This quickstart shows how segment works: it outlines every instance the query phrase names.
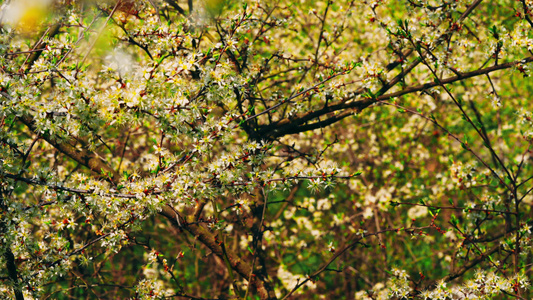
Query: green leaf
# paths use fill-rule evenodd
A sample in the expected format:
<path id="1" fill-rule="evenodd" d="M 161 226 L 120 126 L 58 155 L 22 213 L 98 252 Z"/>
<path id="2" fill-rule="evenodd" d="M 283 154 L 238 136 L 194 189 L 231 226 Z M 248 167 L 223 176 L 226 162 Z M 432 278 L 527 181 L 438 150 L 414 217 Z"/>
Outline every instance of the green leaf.
<path id="1" fill-rule="evenodd" d="M 460 222 L 459 221 L 455 215 L 451 215 L 450 223 L 454 226 L 458 226 L 456 225 Z"/>

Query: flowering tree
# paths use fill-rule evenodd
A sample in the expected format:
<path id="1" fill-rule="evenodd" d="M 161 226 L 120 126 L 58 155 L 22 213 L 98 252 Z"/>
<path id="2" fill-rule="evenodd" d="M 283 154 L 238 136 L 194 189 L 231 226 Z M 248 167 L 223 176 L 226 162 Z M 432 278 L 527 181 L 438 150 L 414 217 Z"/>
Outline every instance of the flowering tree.
<path id="1" fill-rule="evenodd" d="M 175 0 L 117 1 L 5 0 L 0 18 L 0 295 L 12 299 L 122 298 L 143 299 L 309 299 L 313 298 L 400 299 L 455 299 L 532 298 L 528 283 L 532 273 L 531 232 L 533 119 L 529 63 L 533 61 L 533 2 L 526 0 L 291 1 Z"/>

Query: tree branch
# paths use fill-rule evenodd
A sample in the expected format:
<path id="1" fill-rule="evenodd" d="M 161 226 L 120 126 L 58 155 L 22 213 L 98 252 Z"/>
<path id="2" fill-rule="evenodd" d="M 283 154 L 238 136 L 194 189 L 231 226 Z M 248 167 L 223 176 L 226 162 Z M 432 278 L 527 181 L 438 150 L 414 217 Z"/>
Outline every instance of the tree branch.
<path id="1" fill-rule="evenodd" d="M 511 68 L 520 63 L 528 63 L 533 62 L 533 55 L 524 59 L 468 72 L 455 76 L 440 80 L 440 83 L 434 81 L 406 88 L 400 91 L 382 95 L 374 98 L 367 97 L 356 101 L 351 101 L 354 96 L 349 97 L 315 111 L 311 111 L 299 114 L 297 117 L 287 118 L 278 121 L 267 125 L 260 126 L 258 130 L 258 136 L 263 138 L 274 139 L 288 134 L 292 134 L 314 129 L 332 124 L 353 113 L 357 113 L 375 103 L 393 98 L 396 98 L 408 94 L 421 91 L 438 86 L 442 84 L 448 84 L 500 70 Z M 303 125 L 305 123 L 324 115 L 344 109 L 354 109 L 354 111 L 345 115 L 341 114 L 333 117 L 330 121 L 325 120 L 317 123 L 314 123 L 318 125 Z"/>
<path id="2" fill-rule="evenodd" d="M 251 271 L 251 267 L 247 262 L 243 260 L 230 250 L 222 248 L 222 241 L 219 240 L 218 237 L 200 225 L 196 224 L 188 224 L 183 220 L 178 221 L 179 216 L 169 207 L 166 205 L 160 214 L 168 219 L 174 227 L 186 229 L 219 257 L 224 260 L 226 256 L 230 263 L 232 268 L 244 278 L 248 278 Z M 254 284 L 261 299 L 276 299 L 275 295 L 272 288 L 267 280 L 259 276 L 255 276 L 253 281 L 248 284 Z M 179 226 L 181 222 L 183 226 Z"/>

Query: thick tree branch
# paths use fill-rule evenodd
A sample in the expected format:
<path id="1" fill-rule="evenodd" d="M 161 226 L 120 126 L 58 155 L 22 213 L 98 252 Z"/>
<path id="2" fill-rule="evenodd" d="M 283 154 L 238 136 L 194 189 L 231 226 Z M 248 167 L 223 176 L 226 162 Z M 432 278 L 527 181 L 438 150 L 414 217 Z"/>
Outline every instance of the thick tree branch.
<path id="1" fill-rule="evenodd" d="M 408 94 L 421 91 L 438 86 L 441 84 L 449 84 L 481 75 L 488 74 L 495 71 L 512 68 L 521 63 L 528 63 L 533 62 L 533 55 L 524 59 L 468 72 L 455 76 L 440 80 L 440 83 L 436 82 L 430 82 L 423 84 L 409 87 L 399 91 L 386 94 L 373 98 L 368 97 L 352 102 L 353 96 L 339 101 L 318 110 L 301 113 L 295 117 L 283 119 L 268 125 L 260 126 L 257 132 L 259 136 L 263 138 L 274 139 L 288 134 L 292 134 L 314 129 L 332 124 L 353 113 L 357 113 L 377 102 L 399 97 Z M 320 122 L 309 125 L 303 125 L 321 116 L 345 109 L 353 109 L 353 112 L 342 114 L 332 117 L 330 121 L 325 120 Z"/>
<path id="2" fill-rule="evenodd" d="M 55 24 L 57 25 L 53 25 L 49 28 L 47 30 L 42 36 L 38 42 L 36 43 L 32 49 L 33 50 L 28 58 L 26 62 L 26 72 L 29 72 L 35 62 L 40 56 L 42 52 L 46 47 L 47 43 L 43 40 L 45 36 L 51 38 L 58 34 L 60 29 L 60 24 Z"/>
<path id="3" fill-rule="evenodd" d="M 17 300 L 23 300 L 24 298 L 22 291 L 20 286 L 18 286 L 18 279 L 17 270 L 15 262 L 15 258 L 10 248 L 6 246 L 6 250 L 4 254 L 4 257 L 6 261 L 6 266 L 10 280 L 12 281 L 14 285 L 13 290 L 14 288 L 15 298 Z"/>
<path id="4" fill-rule="evenodd" d="M 184 9 L 180 6 L 179 5 L 176 1 L 172 0 L 164 0 L 164 1 L 175 9 L 181 14 L 185 16 L 187 16 L 187 14 Z"/>
<path id="5" fill-rule="evenodd" d="M 34 120 L 29 116 L 26 115 L 19 118 L 31 131 L 40 136 L 50 144 L 64 154 L 68 156 L 97 174 L 105 173 L 106 177 L 105 178 L 110 180 L 116 184 L 120 179 L 119 173 L 112 168 L 103 160 L 94 153 L 86 150 L 80 150 L 66 142 L 62 142 L 58 140 L 46 133 L 40 133 L 35 126 Z M 11 96 L 4 92 L 0 92 L 0 94 L 7 99 L 12 100 Z"/>
<path id="6" fill-rule="evenodd" d="M 178 221 L 179 216 L 170 207 L 167 206 L 160 212 L 160 214 L 168 219 L 172 225 L 178 228 L 183 228 L 191 233 L 214 253 L 222 259 L 227 258 L 231 264 L 231 267 L 240 275 L 244 278 L 248 278 L 251 271 L 251 267 L 247 262 L 243 260 L 236 254 L 226 248 L 224 249 L 222 245 L 222 241 L 219 240 L 217 236 L 210 232 L 199 224 L 186 224 L 184 220 Z M 261 299 L 276 299 L 273 289 L 270 284 L 266 279 L 259 276 L 255 276 L 253 281 L 248 284 L 254 284 Z"/>
<path id="7" fill-rule="evenodd" d="M 116 184 L 120 179 L 120 175 L 103 160 L 94 153 L 86 150 L 80 150 L 66 142 L 61 142 L 45 133 L 43 134 L 39 133 L 31 117 L 27 116 L 24 116 L 19 119 L 33 132 L 41 135 L 44 140 L 64 154 L 68 156 L 97 174 L 105 173 L 105 178 L 110 180 Z"/>

